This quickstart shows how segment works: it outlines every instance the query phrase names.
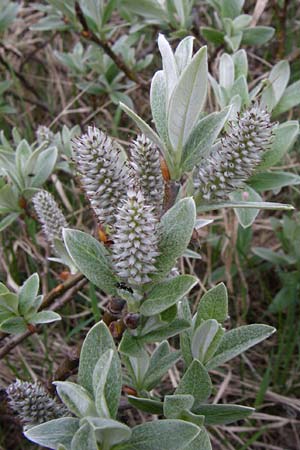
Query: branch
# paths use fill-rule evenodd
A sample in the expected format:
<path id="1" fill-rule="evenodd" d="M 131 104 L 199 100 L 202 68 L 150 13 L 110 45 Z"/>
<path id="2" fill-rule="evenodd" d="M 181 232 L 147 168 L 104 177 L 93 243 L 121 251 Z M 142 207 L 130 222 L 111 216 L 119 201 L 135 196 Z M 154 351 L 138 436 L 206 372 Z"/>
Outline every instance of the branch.
<path id="1" fill-rule="evenodd" d="M 102 48 L 107 55 L 111 58 L 119 69 L 131 80 L 140 85 L 145 85 L 145 82 L 131 69 L 127 65 L 112 49 L 108 43 L 100 38 L 92 31 L 89 28 L 84 15 L 80 6 L 78 2 L 75 2 L 75 9 L 77 17 L 79 21 L 83 28 L 81 35 L 85 38 L 95 43 Z"/>
<path id="2" fill-rule="evenodd" d="M 82 274 L 77 274 L 69 279 L 64 283 L 60 284 L 46 295 L 44 300 L 41 306 L 40 310 L 47 308 L 53 311 L 62 308 L 66 303 L 72 299 L 73 295 L 85 285 L 87 281 Z M 39 333 L 43 328 L 39 326 L 31 329 L 19 335 L 13 336 L 0 350 L 0 360 L 4 357 L 14 348 L 28 337 L 35 333 Z"/>

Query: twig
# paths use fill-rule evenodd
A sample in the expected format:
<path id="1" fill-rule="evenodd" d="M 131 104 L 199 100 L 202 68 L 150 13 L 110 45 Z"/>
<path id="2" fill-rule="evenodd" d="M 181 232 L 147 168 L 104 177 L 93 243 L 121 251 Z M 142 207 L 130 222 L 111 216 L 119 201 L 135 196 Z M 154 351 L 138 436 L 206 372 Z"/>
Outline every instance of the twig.
<path id="1" fill-rule="evenodd" d="M 76 274 L 65 282 L 60 284 L 46 295 L 44 300 L 41 306 L 40 311 L 51 306 L 50 310 L 56 310 L 61 308 L 64 304 L 68 302 L 77 291 L 82 288 L 87 281 L 82 274 Z M 14 348 L 28 337 L 36 332 L 40 331 L 41 327 L 38 327 L 31 330 L 27 330 L 27 331 L 19 335 L 12 337 L 0 350 L 0 360 L 5 356 Z M 3 332 L 2 339 L 8 335 Z M 65 295 L 61 295 L 65 293 Z M 54 300 L 59 299 L 56 301 Z"/>
<path id="2" fill-rule="evenodd" d="M 104 51 L 114 62 L 119 69 L 131 80 L 138 84 L 143 85 L 145 84 L 144 80 L 137 76 L 135 72 L 129 68 L 125 62 L 116 54 L 107 42 L 100 38 L 94 33 L 89 28 L 84 15 L 80 6 L 78 2 L 75 2 L 75 9 L 77 17 L 79 21 L 83 28 L 81 35 L 85 38 L 95 43 L 101 47 Z"/>

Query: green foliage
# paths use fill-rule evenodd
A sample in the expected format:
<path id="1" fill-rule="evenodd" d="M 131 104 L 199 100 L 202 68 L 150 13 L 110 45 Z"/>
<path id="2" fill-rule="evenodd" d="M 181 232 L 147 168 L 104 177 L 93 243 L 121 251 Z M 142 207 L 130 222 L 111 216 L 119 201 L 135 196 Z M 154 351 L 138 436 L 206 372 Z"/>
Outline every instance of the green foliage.
<path id="1" fill-rule="evenodd" d="M 39 278 L 37 273 L 35 273 L 26 280 L 17 293 L 11 293 L 4 284 L 0 283 L 0 329 L 7 333 L 18 334 L 26 331 L 30 325 L 35 325 L 54 322 L 62 318 L 56 313 L 52 311 L 39 311 L 41 305 L 43 300 L 43 295 L 38 295 L 39 285 Z"/>

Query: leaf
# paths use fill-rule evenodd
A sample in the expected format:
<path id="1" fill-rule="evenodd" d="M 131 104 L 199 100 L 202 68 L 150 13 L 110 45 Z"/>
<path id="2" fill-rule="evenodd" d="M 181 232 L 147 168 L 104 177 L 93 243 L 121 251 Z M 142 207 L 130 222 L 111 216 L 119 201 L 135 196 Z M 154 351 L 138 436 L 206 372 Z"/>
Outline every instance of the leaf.
<path id="1" fill-rule="evenodd" d="M 151 278 L 156 282 L 166 276 L 174 266 L 178 258 L 183 254 L 187 247 L 191 238 L 196 218 L 195 204 L 192 198 L 188 197 L 179 201 L 163 215 L 161 221 L 160 240 L 158 245 L 159 255 L 156 260 L 157 273 Z"/>
<path id="2" fill-rule="evenodd" d="M 225 283 L 221 283 L 207 291 L 201 299 L 197 311 L 197 315 L 195 325 L 195 330 L 200 324 L 201 320 L 214 319 L 220 323 L 224 322 L 228 317 L 228 299 L 227 290 L 224 284 Z"/>
<path id="3" fill-rule="evenodd" d="M 168 113 L 168 132 L 170 141 L 174 151 L 180 155 L 182 146 L 186 143 L 191 131 L 196 123 L 206 98 L 207 86 L 207 52 L 206 47 L 202 47 L 194 56 L 192 60 L 182 73 L 176 86 L 173 91 L 170 101 Z"/>
<path id="4" fill-rule="evenodd" d="M 281 61 L 272 68 L 269 76 L 268 81 L 269 82 L 266 88 L 263 90 L 261 98 L 261 107 L 267 109 L 270 113 L 277 104 L 281 98 L 288 84 L 290 76 L 290 67 L 288 61 Z"/>
<path id="5" fill-rule="evenodd" d="M 13 317 L 5 320 L 1 323 L 0 328 L 3 332 L 13 334 L 19 334 L 24 332 L 27 331 L 27 327 L 26 323 L 22 317 Z"/>
<path id="6" fill-rule="evenodd" d="M 211 380 L 208 373 L 206 369 L 201 362 L 196 359 L 195 358 L 181 379 L 177 388 L 174 394 L 188 394 L 193 396 L 195 400 L 194 407 L 196 407 L 201 403 L 207 400 L 211 394 L 212 386 Z"/>
<path id="7" fill-rule="evenodd" d="M 164 402 L 163 406 L 164 410 L 164 416 L 169 419 L 173 419 L 180 418 L 181 413 L 186 410 L 190 410 L 192 408 L 194 401 L 194 397 L 191 395 L 166 395 L 164 398 Z"/>
<path id="8" fill-rule="evenodd" d="M 151 82 L 150 97 L 151 110 L 156 129 L 161 138 L 166 145 L 168 142 L 167 117 L 166 116 L 166 82 L 165 78 L 164 71 L 161 70 L 156 72 Z"/>
<path id="9" fill-rule="evenodd" d="M 242 74 L 240 77 L 236 79 L 232 86 L 230 91 L 231 97 L 231 101 L 233 101 L 234 97 L 238 95 L 241 99 L 242 103 L 242 106 L 249 106 L 250 102 L 246 77 Z"/>
<path id="10" fill-rule="evenodd" d="M 222 0 L 220 4 L 221 4 L 221 16 L 224 18 L 228 17 L 232 19 L 233 19 L 239 15 L 243 6 L 244 2 L 244 0 Z"/>
<path id="11" fill-rule="evenodd" d="M 245 45 L 262 45 L 269 41 L 273 36 L 275 31 L 275 29 L 271 27 L 261 26 L 254 26 L 256 27 L 246 28 L 243 31 L 242 44 Z"/>
<path id="12" fill-rule="evenodd" d="M 4 309 L 13 313 L 14 314 L 18 315 L 18 306 L 19 300 L 17 295 L 13 293 L 9 292 L 9 291 L 1 282 L 0 306 L 0 309 Z M 3 289 L 6 288 L 6 290 Z"/>
<path id="13" fill-rule="evenodd" d="M 30 186 L 35 187 L 39 187 L 44 184 L 44 183 L 48 178 L 52 172 L 54 168 L 58 155 L 58 150 L 54 147 L 50 147 L 40 153 L 36 161 L 34 171 L 34 175 L 31 179 Z"/>
<path id="14" fill-rule="evenodd" d="M 121 366 L 118 355 L 115 350 L 109 349 L 101 356 L 97 363 L 93 372 L 93 386 L 96 408 L 100 417 L 110 417 L 115 418 L 118 410 L 122 386 L 122 377 Z"/>
<path id="15" fill-rule="evenodd" d="M 234 63 L 235 79 L 237 80 L 240 76 L 244 76 L 246 79 L 248 75 L 248 63 L 247 54 L 245 50 L 241 49 L 232 55 L 232 58 Z"/>
<path id="16" fill-rule="evenodd" d="M 219 66 L 219 82 L 220 86 L 225 88 L 226 89 L 230 89 L 232 86 L 234 82 L 234 65 L 232 57 L 229 54 L 225 53 L 221 56 Z"/>
<path id="17" fill-rule="evenodd" d="M 140 411 L 148 412 L 152 414 L 162 415 L 163 413 L 163 403 L 159 401 L 146 398 L 141 398 L 128 395 L 128 402 L 133 406 L 136 408 L 142 410 Z"/>
<path id="18" fill-rule="evenodd" d="M 38 312 L 30 316 L 28 319 L 31 323 L 38 324 L 50 323 L 56 321 L 61 320 L 61 316 L 57 313 L 53 311 L 40 311 L 42 312 Z"/>
<path id="19" fill-rule="evenodd" d="M 298 80 L 298 81 L 294 83 L 287 87 L 272 113 L 272 117 L 276 117 L 281 114 L 291 109 L 296 106 L 300 103 L 300 80 Z"/>
<path id="20" fill-rule="evenodd" d="M 93 237 L 79 230 L 68 229 L 64 229 L 63 232 L 64 241 L 68 252 L 79 270 L 94 284 L 106 293 L 109 294 L 116 294 L 116 289 L 117 279 L 110 265 L 107 249 Z"/>
<path id="21" fill-rule="evenodd" d="M 229 201 L 227 202 L 223 202 L 212 204 L 205 204 L 197 205 L 197 212 L 202 212 L 214 210 L 224 208 L 256 208 L 270 210 L 292 210 L 295 208 L 291 205 L 273 202 L 253 202 L 239 201 L 241 202 L 235 201 Z"/>
<path id="22" fill-rule="evenodd" d="M 18 198 L 11 185 L 7 184 L 0 189 L 0 213 L 8 213 L 16 211 L 18 214 L 22 211 L 18 204 Z"/>
<path id="23" fill-rule="evenodd" d="M 209 42 L 211 42 L 216 45 L 220 45 L 224 43 L 224 36 L 225 36 L 224 32 L 214 29 L 216 28 L 206 27 L 200 27 L 200 31 L 205 40 L 206 40 Z"/>
<path id="24" fill-rule="evenodd" d="M 184 450 L 212 450 L 212 446 L 211 445 L 209 436 L 207 432 L 204 427 L 201 427 L 201 430 L 199 434 L 188 446 L 184 447 Z"/>
<path id="25" fill-rule="evenodd" d="M 235 31 L 239 31 L 246 27 L 250 25 L 252 18 L 253 17 L 247 14 L 242 14 L 238 16 L 233 20 L 233 27 Z"/>
<path id="26" fill-rule="evenodd" d="M 56 381 L 52 383 L 56 386 L 57 392 L 60 398 L 67 407 L 75 416 L 79 417 L 84 417 L 90 415 L 96 415 L 96 412 L 94 402 L 88 391 L 83 387 L 79 385 L 72 382 L 66 381 Z"/>
<path id="27" fill-rule="evenodd" d="M 113 447 L 112 450 L 159 450 L 157 449 L 166 450 L 181 450 L 198 435 L 199 429 L 196 425 L 180 420 L 174 420 L 163 420 L 144 423 L 133 428 L 131 439 L 126 442 Z"/>
<path id="28" fill-rule="evenodd" d="M 274 328 L 270 326 L 261 324 L 253 324 L 251 325 L 245 325 L 225 333 L 216 354 L 206 365 L 207 369 L 211 370 L 217 367 L 247 350 L 248 349 L 267 338 L 275 332 Z"/>
<path id="29" fill-rule="evenodd" d="M 19 311 L 21 315 L 24 315 L 31 309 L 35 302 L 35 300 L 38 294 L 39 286 L 39 277 L 37 273 L 35 273 L 29 277 L 24 283 L 20 289 L 18 294 L 19 298 Z"/>
<path id="30" fill-rule="evenodd" d="M 255 410 L 252 408 L 238 405 L 212 404 L 202 404 L 197 408 L 193 411 L 198 414 L 205 416 L 205 425 L 228 424 L 245 418 L 252 414 Z"/>
<path id="31" fill-rule="evenodd" d="M 113 445 L 117 444 L 126 440 L 130 438 L 131 434 L 131 429 L 126 425 L 117 421 L 111 419 L 94 417 L 87 417 L 87 421 L 94 431 L 96 435 L 98 441 L 104 444 L 101 448 L 111 449 Z"/>
<path id="32" fill-rule="evenodd" d="M 234 201 L 257 202 L 257 203 L 262 202 L 262 198 L 254 189 L 249 186 L 244 186 L 241 190 L 233 192 L 229 195 L 230 200 Z M 259 212 L 259 208 L 255 209 L 247 209 L 239 208 L 234 210 L 239 222 L 244 229 L 252 225 L 256 218 Z M 247 196 L 247 200 L 245 200 L 244 194 L 245 192 Z"/>
<path id="33" fill-rule="evenodd" d="M 201 363 L 205 364 L 206 362 L 215 352 L 220 343 L 223 334 L 221 326 L 216 320 L 212 319 L 208 319 L 200 324 L 194 331 L 191 343 L 191 348 L 192 354 L 194 358 L 199 360 Z"/>
<path id="34" fill-rule="evenodd" d="M 252 248 L 253 253 L 263 259 L 272 263 L 273 264 L 285 266 L 288 265 L 292 265 L 296 263 L 296 258 L 293 257 L 289 255 L 287 255 L 281 252 L 275 252 L 270 249 L 262 247 L 256 247 Z"/>
<path id="35" fill-rule="evenodd" d="M 192 58 L 193 48 L 194 37 L 192 36 L 188 36 L 181 40 L 176 49 L 175 54 L 175 59 L 177 66 L 179 75 L 182 73 L 186 66 L 190 63 Z"/>
<path id="36" fill-rule="evenodd" d="M 145 356 L 146 351 L 145 351 L 142 339 L 137 337 L 130 334 L 128 330 L 126 330 L 123 334 L 118 350 L 128 356 L 139 358 L 144 358 Z"/>
<path id="37" fill-rule="evenodd" d="M 230 106 L 219 112 L 212 113 L 200 120 L 193 129 L 184 147 L 182 157 L 182 170 L 186 172 L 190 171 L 198 164 L 209 155 L 212 146 L 223 127 L 230 113 L 231 108 Z"/>
<path id="38" fill-rule="evenodd" d="M 188 366 L 192 363 L 193 357 L 191 351 L 191 338 L 192 332 L 191 328 L 182 332 L 180 335 L 180 347 L 185 364 Z M 179 318 L 183 318 L 192 324 L 192 317 L 188 300 L 185 298 L 179 302 L 178 309 L 178 314 Z"/>
<path id="39" fill-rule="evenodd" d="M 4 230 L 12 224 L 17 218 L 20 214 L 18 213 L 11 213 L 9 214 L 1 220 L 0 221 L 0 232 L 4 231 Z M 1 203 L 0 205 L 0 215 L 1 213 Z"/>
<path id="40" fill-rule="evenodd" d="M 93 372 L 96 365 L 101 356 L 109 349 L 115 349 L 115 345 L 110 332 L 104 322 L 99 322 L 91 328 L 85 339 L 81 350 L 79 366 L 78 377 L 78 382 L 93 396 Z"/>
<path id="41" fill-rule="evenodd" d="M 62 418 L 58 419 L 55 419 L 37 426 L 27 429 L 24 433 L 25 437 L 31 441 L 42 446 L 55 450 L 58 450 L 60 444 L 66 446 L 67 450 L 71 450 L 71 447 L 70 447 L 72 439 L 79 427 L 79 420 L 75 418 Z"/>
<path id="42" fill-rule="evenodd" d="M 140 308 L 141 313 L 146 316 L 150 316 L 158 314 L 175 304 L 183 297 L 196 285 L 198 281 L 196 277 L 189 275 L 180 275 L 170 280 L 157 284 L 149 293 L 146 300 L 142 304 Z"/>
<path id="43" fill-rule="evenodd" d="M 175 363 L 180 359 L 181 355 L 181 351 L 170 351 L 167 341 L 165 341 L 160 344 L 151 357 L 148 369 L 144 377 L 143 386 L 146 390 L 150 391 L 158 384 L 160 380 Z"/>
<path id="44" fill-rule="evenodd" d="M 273 138 L 270 150 L 269 150 L 264 153 L 263 160 L 258 169 L 265 169 L 275 165 L 279 162 L 286 152 L 287 152 L 291 149 L 295 142 L 297 138 L 299 131 L 299 125 L 298 121 L 288 121 L 281 124 L 275 129 Z"/>
<path id="45" fill-rule="evenodd" d="M 146 334 L 141 337 L 143 343 L 161 342 L 162 340 L 167 339 L 178 334 L 184 330 L 190 327 L 190 323 L 187 321 L 183 319 L 175 319 L 175 320 L 167 324 L 158 329 L 152 331 Z"/>
<path id="46" fill-rule="evenodd" d="M 74 435 L 74 436 L 71 443 L 71 449 L 74 450 L 98 450 L 99 447 L 98 447 L 95 434 L 93 430 L 89 425 L 88 423 L 84 423 L 77 431 Z"/>
<path id="47" fill-rule="evenodd" d="M 256 174 L 246 181 L 256 190 L 262 192 L 266 190 L 277 190 L 282 188 L 282 187 L 300 184 L 300 176 L 293 173 L 279 171 L 267 172 L 261 172 Z"/>
<path id="48" fill-rule="evenodd" d="M 178 80 L 178 71 L 174 55 L 172 49 L 163 34 L 159 34 L 158 40 L 158 44 L 159 50 L 161 54 L 163 66 L 163 70 L 165 75 L 166 80 L 167 96 L 167 102 L 166 106 L 168 107 L 169 100 L 176 85 Z"/>
<path id="49" fill-rule="evenodd" d="M 24 174 L 24 167 L 27 161 L 30 157 L 32 153 L 32 151 L 28 143 L 24 138 L 17 146 L 15 159 L 17 172 L 18 172 L 18 176 L 23 182 L 24 188 L 25 186 L 25 182 L 23 174 Z"/>

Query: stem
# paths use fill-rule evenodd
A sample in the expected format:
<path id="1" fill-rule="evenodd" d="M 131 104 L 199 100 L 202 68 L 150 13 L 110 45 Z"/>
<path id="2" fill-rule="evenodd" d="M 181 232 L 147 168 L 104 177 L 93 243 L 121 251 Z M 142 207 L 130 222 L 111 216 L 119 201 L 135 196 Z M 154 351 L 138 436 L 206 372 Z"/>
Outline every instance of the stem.
<path id="1" fill-rule="evenodd" d="M 131 80 L 138 84 L 143 85 L 147 84 L 139 77 L 136 74 L 132 69 L 128 67 L 126 63 L 113 51 L 108 42 L 98 37 L 94 32 L 90 30 L 87 23 L 81 8 L 78 2 L 76 2 L 75 5 L 76 14 L 79 21 L 83 28 L 81 35 L 87 39 L 95 43 L 101 47 L 104 51 L 114 62 L 119 69 Z"/>

